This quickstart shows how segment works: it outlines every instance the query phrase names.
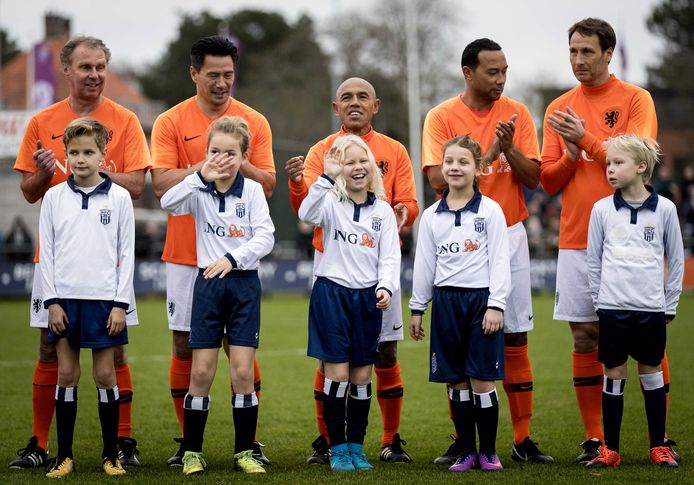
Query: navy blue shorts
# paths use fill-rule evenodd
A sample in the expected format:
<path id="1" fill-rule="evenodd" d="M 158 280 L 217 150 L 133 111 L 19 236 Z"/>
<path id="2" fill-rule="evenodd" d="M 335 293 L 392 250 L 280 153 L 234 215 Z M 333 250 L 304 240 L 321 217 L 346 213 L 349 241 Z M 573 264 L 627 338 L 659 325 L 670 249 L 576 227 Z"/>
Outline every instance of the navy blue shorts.
<path id="1" fill-rule="evenodd" d="M 666 331 L 665 314 L 661 312 L 654 312 L 598 309 L 597 313 L 599 320 L 599 336 L 598 359 L 608 368 L 618 367 L 627 362 L 629 356 L 633 357 L 639 363 L 650 366 L 659 366 L 663 358 L 666 346 Z"/>
<path id="2" fill-rule="evenodd" d="M 376 287 L 361 289 L 347 288 L 323 277 L 318 277 L 314 283 L 310 299 L 309 316 L 308 355 L 323 361 L 333 363 L 348 363 L 352 366 L 362 366 L 374 364 L 378 359 L 378 345 L 381 329 L 383 312 L 376 307 Z"/>
<path id="3" fill-rule="evenodd" d="M 487 307 L 489 292 L 487 288 L 469 289 L 450 287 L 435 287 L 432 301 L 429 380 L 433 382 L 450 383 L 458 383 L 472 378 L 488 381 L 504 379 L 504 332 L 500 331 L 490 335 L 483 335 L 482 324 Z"/>
<path id="4" fill-rule="evenodd" d="M 107 326 L 109 315 L 114 306 L 111 300 L 60 299 L 58 303 L 65 312 L 68 320 L 66 331 L 60 335 L 49 330 L 48 339 L 49 343 L 55 343 L 61 338 L 67 338 L 71 348 L 82 348 L 103 349 L 128 344 L 127 326 L 119 335 L 109 337 Z"/>
<path id="5" fill-rule="evenodd" d="M 190 332 L 188 347 L 192 349 L 197 348 L 220 348 L 223 338 L 226 333 L 230 345 L 253 347 L 257 348 L 259 344 L 261 287 L 257 271 L 232 271 L 223 278 L 216 277 L 207 280 L 203 276 L 204 269 L 200 269 L 194 285 Z"/>

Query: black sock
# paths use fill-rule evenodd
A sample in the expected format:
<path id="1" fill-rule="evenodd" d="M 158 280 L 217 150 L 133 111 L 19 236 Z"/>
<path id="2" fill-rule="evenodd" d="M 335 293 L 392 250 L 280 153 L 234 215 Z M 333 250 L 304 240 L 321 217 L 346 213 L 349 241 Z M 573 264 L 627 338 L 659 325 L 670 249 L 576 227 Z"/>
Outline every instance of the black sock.
<path id="1" fill-rule="evenodd" d="M 209 410 L 210 400 L 209 395 L 196 397 L 186 393 L 184 400 L 184 430 L 183 447 L 185 451 L 202 452 L 203 437 Z"/>
<path id="2" fill-rule="evenodd" d="M 479 439 L 479 448 L 480 454 L 489 455 L 493 455 L 496 451 L 496 437 L 497 433 L 499 412 L 498 397 L 495 388 L 486 393 L 473 393 L 473 398 L 476 417 L 476 422 Z"/>
<path id="3" fill-rule="evenodd" d="M 64 387 L 56 386 L 56 410 L 55 408 L 56 416 L 58 451 L 58 459 L 57 464 L 59 464 L 66 458 L 73 458 L 73 453 L 72 449 L 77 410 L 77 386 L 73 387 Z"/>
<path id="4" fill-rule="evenodd" d="M 663 379 L 662 371 L 652 374 L 639 375 L 643 391 L 650 441 L 650 448 L 664 446 L 664 440 L 666 420 L 666 394 Z"/>
<path id="5" fill-rule="evenodd" d="M 99 418 L 101 426 L 103 445 L 102 458 L 109 458 L 114 465 L 117 458 L 117 445 L 119 412 L 119 395 L 117 384 L 113 389 L 103 389 L 97 388 L 99 402 L 98 407 Z"/>
<path id="6" fill-rule="evenodd" d="M 331 446 L 336 446 L 346 442 L 345 431 L 346 411 L 345 407 L 346 393 L 349 382 L 341 382 L 333 381 L 325 377 L 323 394 L 324 408 L 323 412 Z"/>
<path id="7" fill-rule="evenodd" d="M 448 395 L 452 418 L 458 438 L 459 445 L 464 452 L 471 453 L 477 451 L 476 442 L 476 434 L 475 411 L 473 402 L 471 398 L 471 392 L 469 389 L 459 390 L 448 388 Z"/>
<path id="8" fill-rule="evenodd" d="M 235 449 L 234 453 L 238 453 L 244 451 L 252 449 L 253 441 L 256 431 L 258 415 L 258 402 L 256 392 L 249 394 L 234 394 L 232 398 L 232 412 L 235 431 Z"/>
<path id="9" fill-rule="evenodd" d="M 368 424 L 368 416 L 372 397 L 371 388 L 371 382 L 367 384 L 361 385 L 350 384 L 350 393 L 347 399 L 346 422 L 346 438 L 349 443 L 363 444 Z"/>
<path id="10" fill-rule="evenodd" d="M 604 375 L 602 399 L 602 408 L 603 428 L 605 439 L 605 444 L 608 449 L 619 452 L 620 436 L 621 425 L 624 405 L 624 391 L 626 379 L 610 379 Z"/>

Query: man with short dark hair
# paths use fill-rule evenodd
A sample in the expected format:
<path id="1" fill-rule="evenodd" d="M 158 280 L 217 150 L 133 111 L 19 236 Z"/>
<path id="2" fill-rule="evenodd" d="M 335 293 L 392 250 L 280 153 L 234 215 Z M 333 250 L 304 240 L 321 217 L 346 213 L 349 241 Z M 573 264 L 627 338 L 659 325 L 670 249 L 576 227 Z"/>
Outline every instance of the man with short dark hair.
<path id="1" fill-rule="evenodd" d="M 646 90 L 618 79 L 608 71 L 616 44 L 616 36 L 611 26 L 602 19 L 587 18 L 574 24 L 568 31 L 570 61 L 573 72 L 580 84 L 554 100 L 547 108 L 543 128 L 541 179 L 544 190 L 551 195 L 561 192 L 562 198 L 554 319 L 569 322 L 573 340 L 572 366 L 574 387 L 585 430 L 585 441 L 581 444 L 583 451 L 577 458 L 578 462 L 589 462 L 598 457 L 603 440 L 601 417 L 603 394 L 603 368 L 598 359 L 598 320 L 589 291 L 586 253 L 589 217 L 594 203 L 613 192 L 605 173 L 605 153 L 603 141 L 624 133 L 655 139 L 657 135 L 657 116 L 652 98 Z M 666 357 L 663 361 L 664 387 L 668 389 L 669 373 Z"/>
<path id="2" fill-rule="evenodd" d="M 539 150 L 536 131 L 531 115 L 524 105 L 502 95 L 506 80 L 507 62 L 501 47 L 491 39 L 481 38 L 468 44 L 461 55 L 461 66 L 466 85 L 463 93 L 440 104 L 429 111 L 424 123 L 422 143 L 422 165 L 431 186 L 440 194 L 448 189 L 441 172 L 443 143 L 457 136 L 468 135 L 481 145 L 485 167 L 479 180 L 480 191 L 500 204 L 506 217 L 510 247 L 512 288 L 504 316 L 504 353 L 506 376 L 502 383 L 508 398 L 514 433 L 511 455 L 515 461 L 542 463 L 553 462 L 553 457 L 542 453 L 530 436 L 530 421 L 532 414 L 533 376 L 528 353 L 527 332 L 533 329 L 529 257 L 527 235 L 522 221 L 529 216 L 523 196 L 522 185 L 534 190 L 539 180 Z M 452 465 L 462 451 L 457 439 L 445 453 L 436 459 L 435 463 Z"/>
<path id="3" fill-rule="evenodd" d="M 208 127 L 221 116 L 240 116 L 248 123 L 251 134 L 248 162 L 240 166 L 240 174 L 258 182 L 262 185 L 266 197 L 270 198 L 275 186 L 275 171 L 272 150 L 272 136 L 269 124 L 263 115 L 229 95 L 235 79 L 235 66 L 238 59 L 237 48 L 223 36 L 209 36 L 196 41 L 191 48 L 190 76 L 196 87 L 196 94 L 161 114 L 154 123 L 151 144 L 153 166 L 152 181 L 155 194 L 160 198 L 167 190 L 181 181 L 188 175 L 200 169 L 205 158 Z M 198 272 L 195 236 L 195 223 L 191 215 L 177 216 L 169 215 L 166 240 L 162 258 L 166 262 L 167 276 L 167 314 L 169 327 L 173 332 L 173 350 L 170 371 L 170 388 L 182 435 L 184 398 L 189 388 L 192 354 L 188 346 L 194 282 Z M 181 465 L 184 451 L 182 447 L 166 462 L 170 465 Z M 254 457 L 265 463 L 270 463 L 260 449 L 260 443 L 254 442 Z M 260 371 L 255 361 L 255 388 L 258 395 L 260 390 Z"/>
<path id="4" fill-rule="evenodd" d="M 106 157 L 99 170 L 106 171 L 113 182 L 127 189 L 133 199 L 139 198 L 143 190 L 145 172 L 150 168 L 150 158 L 143 130 L 135 114 L 103 96 L 111 52 L 101 40 L 93 37 L 81 36 L 68 41 L 61 51 L 60 57 L 64 74 L 68 81 L 69 93 L 67 98 L 41 111 L 31 118 L 13 168 L 22 174 L 21 191 L 30 204 L 40 200 L 49 188 L 66 180 L 70 172 L 64 153 L 62 138 L 65 127 L 73 120 L 83 116 L 91 116 L 108 127 L 110 134 Z M 43 298 L 40 286 L 40 266 L 37 253 L 30 313 L 31 326 L 41 328 L 39 356 L 35 369 L 32 395 L 33 435 L 26 448 L 22 449 L 19 457 L 9 464 L 9 468 L 31 468 L 45 465 L 48 455 L 48 436 L 55 406 L 55 387 L 57 383 L 57 366 L 55 345 L 48 342 L 48 315 L 42 304 Z M 116 346 L 114 356 L 118 386 L 120 390 L 119 447 L 119 459 L 123 465 L 138 465 L 136 442 L 131 436 L 132 381 L 123 346 Z M 126 315 L 127 325 L 138 325 L 134 296 Z"/>

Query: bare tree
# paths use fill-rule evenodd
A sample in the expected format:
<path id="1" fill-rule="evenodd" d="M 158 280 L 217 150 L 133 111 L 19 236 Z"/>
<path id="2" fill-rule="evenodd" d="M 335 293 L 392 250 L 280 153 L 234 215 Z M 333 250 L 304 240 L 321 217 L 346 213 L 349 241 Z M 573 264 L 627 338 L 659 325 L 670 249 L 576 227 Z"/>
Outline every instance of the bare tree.
<path id="1" fill-rule="evenodd" d="M 332 45 L 338 77 L 355 76 L 365 77 L 374 84 L 382 101 L 382 109 L 375 121 L 377 128 L 403 142 L 407 141 L 407 80 L 406 39 L 407 33 L 405 14 L 405 0 L 380 0 L 367 12 L 343 12 L 336 18 L 332 18 L 323 30 Z M 461 26 L 459 5 L 449 0 L 410 0 L 415 2 L 417 17 L 417 34 L 419 59 L 420 91 L 424 116 L 428 109 L 459 90 L 460 79 L 457 46 L 451 44 L 454 31 Z"/>

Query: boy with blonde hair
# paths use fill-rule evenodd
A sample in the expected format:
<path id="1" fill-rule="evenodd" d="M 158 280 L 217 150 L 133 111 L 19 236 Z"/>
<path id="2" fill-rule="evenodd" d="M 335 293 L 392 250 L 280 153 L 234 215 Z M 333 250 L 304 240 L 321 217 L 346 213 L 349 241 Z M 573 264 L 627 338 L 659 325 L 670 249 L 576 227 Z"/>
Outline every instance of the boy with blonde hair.
<path id="1" fill-rule="evenodd" d="M 666 396 L 661 362 L 664 356 L 666 340 L 666 324 L 674 319 L 681 290 L 684 264 L 683 245 L 676 208 L 672 202 L 660 196 L 648 184 L 660 152 L 655 142 L 632 135 L 622 135 L 606 140 L 606 172 L 609 183 L 616 189 L 615 193 L 596 202 L 592 211 L 589 225 L 587 258 L 590 294 L 599 319 L 599 338 L 598 357 L 604 366 L 602 401 L 602 415 L 605 444 L 600 446 L 598 456 L 586 464 L 590 468 L 615 467 L 620 465 L 619 440 L 624 401 L 623 396 L 627 373 L 627 360 L 630 355 L 638 362 L 639 379 L 643 389 L 650 442 L 650 459 L 653 464 L 666 467 L 677 467 L 678 463 L 665 442 Z M 668 267 L 665 277 L 665 257 Z"/>

